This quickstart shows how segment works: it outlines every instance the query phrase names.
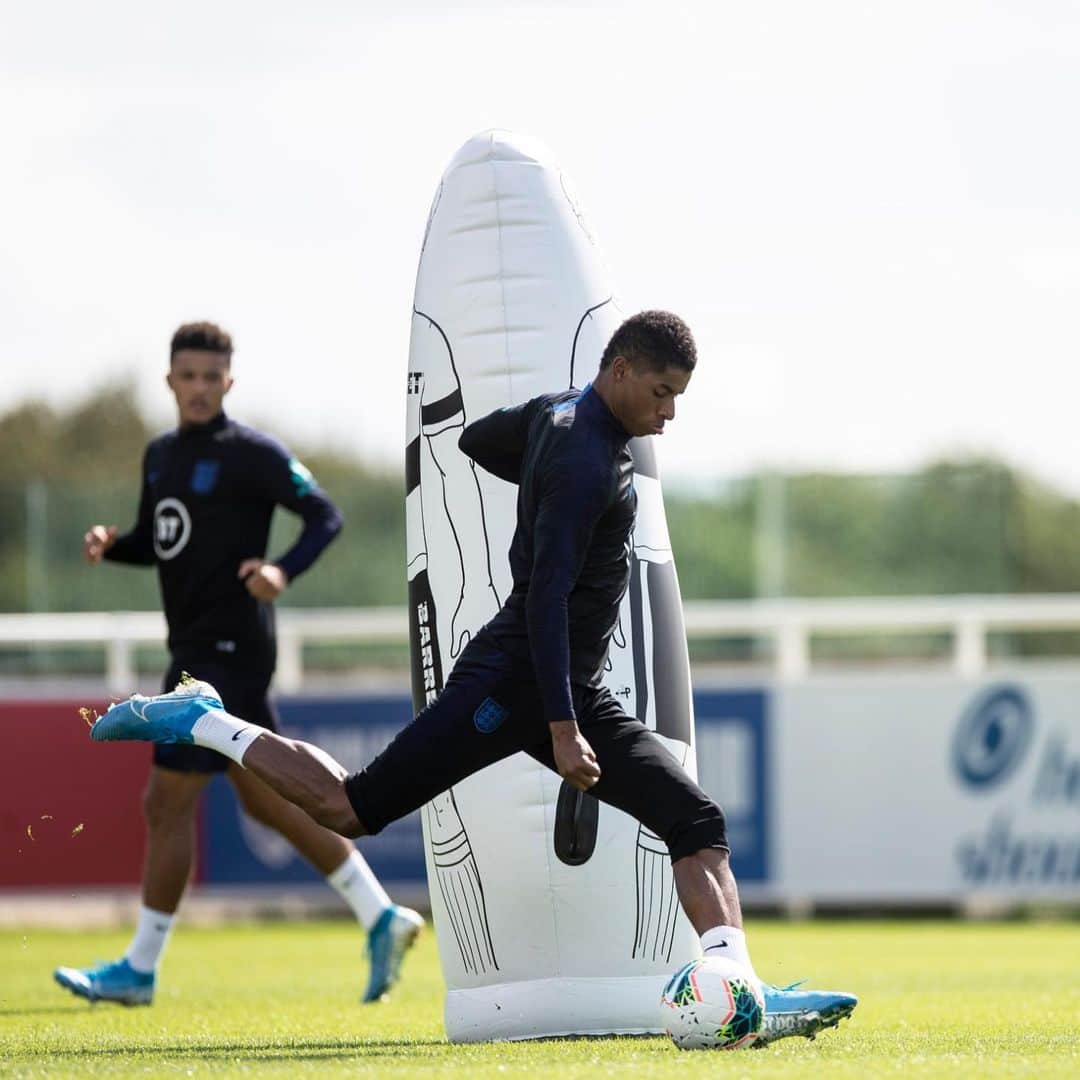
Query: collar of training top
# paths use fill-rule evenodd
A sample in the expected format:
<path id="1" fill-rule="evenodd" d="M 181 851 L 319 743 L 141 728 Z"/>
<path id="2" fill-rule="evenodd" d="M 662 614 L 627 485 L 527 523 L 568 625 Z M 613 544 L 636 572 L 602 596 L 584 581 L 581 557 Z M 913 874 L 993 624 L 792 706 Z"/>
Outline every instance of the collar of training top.
<path id="1" fill-rule="evenodd" d="M 178 436 L 184 439 L 197 440 L 211 436 L 224 428 L 228 422 L 227 414 L 223 411 L 204 424 L 196 424 L 188 425 L 178 428 Z"/>
<path id="2" fill-rule="evenodd" d="M 624 442 L 628 441 L 631 437 L 600 396 L 595 390 L 591 382 L 582 390 L 577 402 L 579 406 L 584 407 L 609 428 L 612 435 Z"/>

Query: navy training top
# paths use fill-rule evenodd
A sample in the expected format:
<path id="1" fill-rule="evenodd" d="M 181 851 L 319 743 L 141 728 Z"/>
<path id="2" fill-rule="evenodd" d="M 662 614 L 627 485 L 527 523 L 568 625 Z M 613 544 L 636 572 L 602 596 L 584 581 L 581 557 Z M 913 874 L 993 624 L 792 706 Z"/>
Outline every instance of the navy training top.
<path id="1" fill-rule="evenodd" d="M 276 562 L 291 581 L 308 568 L 342 528 L 342 515 L 316 484 L 310 472 L 274 438 L 235 422 L 222 413 L 208 423 L 174 430 L 151 441 L 143 456 L 141 496 L 136 524 L 107 551 L 104 557 L 115 562 L 157 566 L 171 648 L 203 644 L 224 652 L 266 644 L 274 638 L 273 604 L 256 600 L 237 576 L 241 562 L 252 557 L 264 558 L 274 509 L 278 504 L 301 516 L 305 525 L 295 544 Z"/>
<path id="2" fill-rule="evenodd" d="M 609 643 L 630 577 L 630 538 L 637 510 L 629 436 L 590 384 L 585 390 L 543 395 L 517 407 L 499 410 L 467 426 L 459 441 L 461 450 L 487 471 L 518 485 L 517 524 L 509 552 L 513 588 L 503 607 L 484 628 L 528 675 L 535 675 L 547 721 L 576 719 L 570 684 L 597 686 L 601 680 Z"/>

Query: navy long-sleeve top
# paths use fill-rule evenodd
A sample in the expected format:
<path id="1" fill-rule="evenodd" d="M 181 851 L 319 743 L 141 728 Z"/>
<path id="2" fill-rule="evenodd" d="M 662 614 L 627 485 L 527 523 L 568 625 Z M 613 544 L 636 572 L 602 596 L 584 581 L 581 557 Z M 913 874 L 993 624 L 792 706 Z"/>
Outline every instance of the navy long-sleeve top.
<path id="1" fill-rule="evenodd" d="M 291 581 L 309 567 L 343 526 L 339 511 L 315 483 L 309 471 L 275 439 L 231 420 L 223 413 L 210 422 L 174 430 L 151 441 L 144 454 L 138 518 L 132 530 L 119 537 L 104 557 L 115 562 L 157 566 L 171 648 L 201 644 L 224 649 L 267 642 L 274 634 L 273 605 L 255 600 L 237 574 L 242 560 L 265 556 L 273 511 L 278 504 L 302 517 L 303 529 L 295 544 L 276 562 Z"/>
<path id="2" fill-rule="evenodd" d="M 513 589 L 503 606 L 485 629 L 525 669 L 535 675 L 547 721 L 576 719 L 570 685 L 598 686 L 630 572 L 630 538 L 637 508 L 628 435 L 590 384 L 585 390 L 543 395 L 515 408 L 499 410 L 467 426 L 460 439 L 460 448 L 482 468 L 518 486 L 517 523 L 509 553 Z"/>

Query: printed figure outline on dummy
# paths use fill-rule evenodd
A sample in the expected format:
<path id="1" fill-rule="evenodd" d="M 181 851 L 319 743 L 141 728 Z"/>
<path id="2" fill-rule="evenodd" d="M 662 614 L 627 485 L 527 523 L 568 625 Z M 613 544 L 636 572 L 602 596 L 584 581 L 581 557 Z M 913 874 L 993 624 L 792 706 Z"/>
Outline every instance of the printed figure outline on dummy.
<path id="1" fill-rule="evenodd" d="M 428 824 L 433 864 L 436 869 L 436 881 L 449 918 L 465 969 L 475 974 L 483 974 L 490 968 L 499 969 L 491 936 L 482 880 L 451 788 L 438 796 L 423 808 Z"/>
<path id="2" fill-rule="evenodd" d="M 500 607 L 491 572 L 490 550 L 482 495 L 473 462 L 461 454 L 456 444 L 466 420 L 460 381 L 448 337 L 432 316 L 414 310 L 412 369 L 408 375 L 408 444 L 406 456 L 408 533 L 419 541 L 420 550 L 409 549 L 407 560 L 411 632 L 418 663 L 413 672 L 414 706 L 418 711 L 437 698 L 444 682 L 439 613 L 428 568 L 429 533 L 438 528 L 451 537 L 458 556 L 457 603 L 449 621 L 450 659 L 456 658 L 475 630 Z M 478 974 L 497 967 L 481 878 L 452 788 L 436 797 L 424 810 L 435 876 L 465 969 Z M 463 531 L 480 524 L 482 543 L 475 537 L 464 540 L 450 513 L 446 492 L 448 484 L 455 486 L 456 506 L 464 506 Z"/>
<path id="3" fill-rule="evenodd" d="M 654 961 L 662 957 L 666 962 L 670 961 L 679 909 L 673 876 L 670 872 L 667 848 L 661 838 L 643 826 L 639 826 L 636 845 L 637 905 L 635 938 L 631 956 Z"/>
<path id="4" fill-rule="evenodd" d="M 452 535 L 459 562 L 458 600 L 451 618 L 449 657 L 456 659 L 477 628 L 482 625 L 499 609 L 500 603 L 494 584 L 483 499 L 474 463 L 458 451 L 457 440 L 466 423 L 464 403 L 451 345 L 444 331 L 430 315 L 418 310 L 413 315 L 424 320 L 437 336 L 425 349 L 424 368 L 409 373 L 418 383 L 419 432 L 440 478 L 439 498 L 422 501 L 422 520 L 426 546 L 427 527 L 426 514 L 432 506 L 439 506 Z M 448 485 L 454 487 L 457 524 L 450 512 L 446 493 Z M 478 525 L 481 543 L 462 541 L 462 534 Z M 435 389 L 429 401 L 428 387 Z"/>
<path id="5" fill-rule="evenodd" d="M 646 723 L 651 712 L 653 729 L 666 740 L 665 745 L 685 768 L 690 751 L 691 711 L 688 661 L 677 580 L 659 486 L 659 472 L 654 447 L 648 439 L 636 439 L 631 442 L 636 484 L 641 507 L 653 502 L 654 513 L 639 513 L 633 541 L 629 595 L 633 636 L 633 659 L 638 696 L 636 715 Z M 632 956 L 651 959 L 661 955 L 670 960 L 678 912 L 675 882 L 662 840 L 644 826 L 639 826 L 636 843 L 637 927 Z M 645 610 L 650 614 L 650 641 L 645 642 Z"/>
<path id="6" fill-rule="evenodd" d="M 425 227 L 421 248 L 421 257 L 426 249 L 427 243 L 429 237 L 432 224 L 443 194 L 443 183 L 441 180 L 434 196 Z"/>
<path id="7" fill-rule="evenodd" d="M 564 195 L 582 231 L 592 245 L 597 246 L 596 238 L 589 226 L 584 214 L 580 208 L 578 201 L 565 174 L 559 169 L 560 185 Z"/>

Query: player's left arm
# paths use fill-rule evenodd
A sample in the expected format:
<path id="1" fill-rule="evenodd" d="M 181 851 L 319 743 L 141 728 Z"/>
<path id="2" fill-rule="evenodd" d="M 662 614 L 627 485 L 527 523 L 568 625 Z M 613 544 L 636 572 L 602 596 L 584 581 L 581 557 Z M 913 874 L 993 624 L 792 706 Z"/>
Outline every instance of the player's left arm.
<path id="1" fill-rule="evenodd" d="M 244 560 L 239 567 L 238 576 L 245 580 L 248 589 L 257 599 L 270 601 L 277 598 L 288 584 L 310 567 L 342 529 L 343 518 L 339 510 L 318 485 L 309 470 L 280 444 L 268 441 L 260 471 L 260 483 L 264 494 L 272 501 L 298 515 L 303 520 L 303 528 L 295 543 L 281 556 L 269 562 L 255 556 Z"/>

